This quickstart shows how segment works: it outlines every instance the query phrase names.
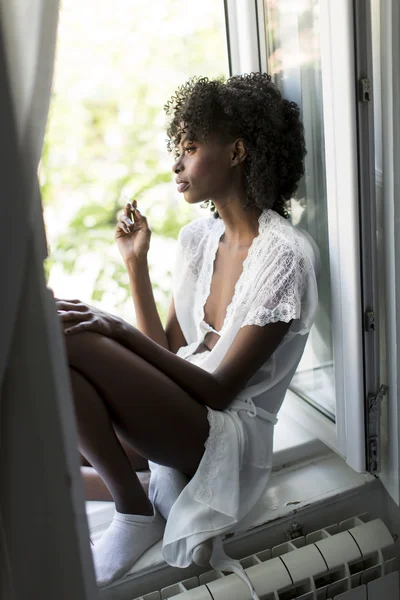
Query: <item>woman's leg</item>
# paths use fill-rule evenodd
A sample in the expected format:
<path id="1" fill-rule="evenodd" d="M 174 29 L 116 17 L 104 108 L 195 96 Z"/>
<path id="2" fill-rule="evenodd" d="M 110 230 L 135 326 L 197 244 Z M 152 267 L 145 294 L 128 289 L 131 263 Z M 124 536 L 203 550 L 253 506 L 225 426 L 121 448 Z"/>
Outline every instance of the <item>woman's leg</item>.
<path id="1" fill-rule="evenodd" d="M 116 505 L 116 511 L 123 513 L 129 513 L 152 514 L 152 507 L 144 492 L 133 468 L 125 452 L 116 435 L 109 413 L 108 406 L 93 386 L 83 375 L 71 368 L 70 373 L 77 422 L 79 443 L 79 450 L 100 475 L 109 490 Z"/>
<path id="2" fill-rule="evenodd" d="M 90 466 L 84 465 L 81 468 L 81 473 L 83 481 L 85 495 L 85 499 L 91 501 L 103 501 L 112 502 L 113 500 L 112 496 L 109 490 L 103 480 L 94 468 Z M 144 491 L 148 495 L 149 493 L 150 471 L 137 470 L 137 475 Z"/>
<path id="3" fill-rule="evenodd" d="M 136 471 L 148 470 L 149 468 L 148 460 L 143 457 L 133 450 L 134 449 L 119 438 L 119 440 L 125 451 L 133 467 Z M 83 455 L 79 455 L 81 456 L 81 465 L 85 467 L 90 467 L 92 466 Z"/>
<path id="4" fill-rule="evenodd" d="M 99 501 L 114 501 L 109 490 L 101 477 L 83 455 L 80 455 L 81 459 L 81 473 L 83 481 L 86 500 Z M 119 440 L 125 451 L 135 471 L 146 494 L 148 495 L 150 475 L 148 460 L 142 457 L 120 439 Z"/>
<path id="5" fill-rule="evenodd" d="M 96 470 L 99 462 L 101 470 L 111 470 L 101 465 L 120 460 L 123 450 L 114 429 L 124 441 L 143 457 L 177 469 L 190 475 L 194 473 L 201 459 L 209 430 L 206 407 L 195 401 L 174 382 L 160 371 L 127 349 L 110 339 L 93 333 L 80 333 L 66 338 L 68 357 L 73 379 L 73 390 L 78 419 L 78 426 L 85 457 Z M 109 445 L 112 449 L 111 456 L 104 448 Z"/>
<path id="6" fill-rule="evenodd" d="M 80 451 L 102 477 L 111 493 L 116 504 L 117 512 L 111 525 L 93 550 L 97 579 L 100 586 L 104 586 L 127 572 L 141 554 L 162 536 L 162 525 L 158 516 L 153 517 L 153 509 L 115 432 L 140 455 L 155 462 L 176 468 L 184 473 L 194 474 L 201 459 L 209 430 L 206 407 L 196 402 L 174 382 L 147 362 L 112 340 L 93 333 L 82 333 L 66 338 L 73 394 L 77 420 Z"/>

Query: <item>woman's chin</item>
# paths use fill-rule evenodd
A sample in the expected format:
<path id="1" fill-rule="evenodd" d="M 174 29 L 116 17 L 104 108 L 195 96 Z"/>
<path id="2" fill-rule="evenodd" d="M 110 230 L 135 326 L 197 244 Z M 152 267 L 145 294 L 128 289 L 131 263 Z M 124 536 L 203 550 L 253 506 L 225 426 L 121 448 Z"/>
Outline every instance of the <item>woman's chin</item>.
<path id="1" fill-rule="evenodd" d="M 196 198 L 192 195 L 188 193 L 184 193 L 183 196 L 184 196 L 184 200 L 189 204 L 197 204 L 203 201 Z"/>
<path id="2" fill-rule="evenodd" d="M 199 204 L 206 201 L 208 198 L 199 197 L 195 195 L 188 190 L 188 191 L 183 193 L 184 198 L 187 203 L 192 205 Z"/>

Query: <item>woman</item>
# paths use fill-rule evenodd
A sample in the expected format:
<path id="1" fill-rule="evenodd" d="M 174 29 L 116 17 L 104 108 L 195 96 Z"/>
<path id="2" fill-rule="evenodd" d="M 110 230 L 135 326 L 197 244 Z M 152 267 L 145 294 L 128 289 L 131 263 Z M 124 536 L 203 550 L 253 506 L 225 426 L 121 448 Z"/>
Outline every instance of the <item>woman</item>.
<path id="1" fill-rule="evenodd" d="M 297 105 L 284 99 L 267 74 L 251 74 L 223 80 L 194 79 L 180 87 L 167 105 L 169 148 L 177 153 L 173 167 L 179 191 L 190 205 L 208 201 L 214 215 L 197 220 L 184 227 L 179 235 L 171 304 L 165 330 L 156 311 L 147 262 L 151 231 L 136 203 L 128 204 L 116 227 L 116 241 L 128 269 L 138 328 L 78 301 L 59 301 L 57 305 L 64 325 L 81 452 L 103 478 L 116 504 L 114 522 L 93 549 L 98 584 L 102 587 L 128 571 L 140 555 L 163 535 L 164 521 L 142 488 L 118 437 L 153 464 L 154 476 L 166 466 L 183 475 L 184 483 L 172 501 L 160 483 L 154 495 L 158 508 L 169 502 L 162 554 L 169 564 L 184 567 L 194 560 L 204 560 L 204 543 L 211 539 L 208 559 L 215 568 L 233 569 L 245 576 L 235 561 L 227 561 L 220 542 L 222 534 L 240 528 L 266 488 L 271 468 L 273 431 L 277 413 L 301 357 L 317 304 L 316 250 L 312 241 L 289 223 L 285 204 L 292 196 L 303 173 L 304 138 Z"/>

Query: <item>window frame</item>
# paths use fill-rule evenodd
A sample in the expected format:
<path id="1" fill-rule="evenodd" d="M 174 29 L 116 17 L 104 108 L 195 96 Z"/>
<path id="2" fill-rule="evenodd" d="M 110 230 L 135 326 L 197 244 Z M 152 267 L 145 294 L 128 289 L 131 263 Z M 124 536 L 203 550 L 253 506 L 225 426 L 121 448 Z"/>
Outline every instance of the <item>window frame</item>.
<path id="1" fill-rule="evenodd" d="M 336 398 L 336 424 L 293 392 L 288 392 L 282 411 L 290 410 L 290 416 L 343 457 L 354 470 L 364 473 L 366 465 L 365 438 L 365 411 L 362 301 L 359 208 L 359 199 L 355 78 L 354 17 L 352 3 L 347 0 L 336 0 L 334 6 L 327 0 L 320 0 L 321 52 L 326 167 L 332 300 L 333 340 Z M 258 70 L 266 70 L 268 64 L 265 28 L 264 1 L 260 0 L 244 3 L 239 0 L 225 0 L 229 57 L 231 75 Z M 258 50 L 255 46 L 255 39 L 258 43 Z M 245 19 L 243 11 L 248 11 Z"/>
<path id="2" fill-rule="evenodd" d="M 380 242 L 378 249 L 380 268 L 384 268 L 384 287 L 380 318 L 383 347 L 381 368 L 389 386 L 389 392 L 382 408 L 382 471 L 379 476 L 384 486 L 397 505 L 400 505 L 400 409 L 399 405 L 400 385 L 399 369 L 400 359 L 400 293 L 400 240 L 398 223 L 400 218 L 400 87 L 398 75 L 400 68 L 400 43 L 398 32 L 400 21 L 400 7 L 398 2 L 393 0 L 372 0 L 371 7 L 372 15 L 374 75 L 375 115 L 375 127 L 377 144 L 375 149 L 376 169 L 376 192 L 378 205 L 377 216 L 378 235 Z"/>

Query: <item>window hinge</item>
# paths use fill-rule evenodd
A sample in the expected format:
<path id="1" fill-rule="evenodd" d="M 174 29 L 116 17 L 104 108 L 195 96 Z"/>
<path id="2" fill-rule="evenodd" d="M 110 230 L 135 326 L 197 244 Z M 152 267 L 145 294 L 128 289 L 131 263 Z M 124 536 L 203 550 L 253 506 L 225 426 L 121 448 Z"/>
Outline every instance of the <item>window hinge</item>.
<path id="1" fill-rule="evenodd" d="M 359 100 L 362 102 L 369 102 L 371 99 L 371 95 L 370 82 L 369 78 L 361 78 L 359 81 Z"/>
<path id="2" fill-rule="evenodd" d="M 381 404 L 389 389 L 387 385 L 382 385 L 376 395 L 369 395 L 368 400 L 368 411 L 367 434 L 367 471 L 372 474 L 380 473 L 381 467 L 381 433 L 380 429 L 381 411 Z"/>

